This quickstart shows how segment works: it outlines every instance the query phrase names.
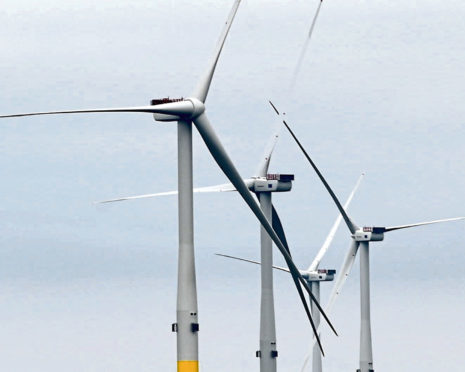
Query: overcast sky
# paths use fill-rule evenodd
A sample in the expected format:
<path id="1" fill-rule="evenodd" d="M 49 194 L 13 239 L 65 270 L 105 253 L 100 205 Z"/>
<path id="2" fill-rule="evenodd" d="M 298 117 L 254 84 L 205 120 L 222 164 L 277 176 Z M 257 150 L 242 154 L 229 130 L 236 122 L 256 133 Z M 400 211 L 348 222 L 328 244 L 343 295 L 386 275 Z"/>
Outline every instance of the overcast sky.
<path id="1" fill-rule="evenodd" d="M 274 99 L 341 199 L 346 199 L 362 170 L 367 174 L 349 212 L 358 225 L 394 225 L 465 215 L 464 130 L 465 5 L 459 1 L 326 1 L 294 90 L 288 86 L 318 1 L 301 0 L 243 0 L 217 69 L 207 102 L 209 118 L 243 177 L 251 176 L 277 121 L 266 100 Z M 176 189 L 176 127 L 171 123 L 157 123 L 146 114 L 104 114 L 10 119 L 0 122 L 0 358 L 2 369 L 13 371 L 175 371 L 175 335 L 169 331 L 175 316 L 177 241 L 177 197 L 94 206 L 93 200 Z M 233 0 L 56 1 L 3 0 L 0 12 L 0 113 L 149 104 L 152 98 L 189 96 L 205 68 Z M 464 221 L 390 233 L 384 242 L 371 245 L 371 265 L 374 365 L 376 371 L 422 371 L 455 370 L 465 363 Z M 237 194 L 195 196 L 195 228 L 200 324 L 200 358 L 202 371 L 217 371 L 229 365 L 231 371 L 258 370 L 259 269 L 213 256 L 216 251 L 256 259 L 259 255 L 259 226 Z M 297 265 L 306 268 L 323 242 L 337 213 L 332 201 L 288 135 L 283 130 L 269 171 L 296 174 L 292 192 L 274 196 Z M 279 370 L 298 371 L 310 343 L 311 331 L 291 280 L 285 273 L 275 273 Z M 358 262 L 331 317 L 341 336 L 324 335 L 325 371 L 356 370 L 358 363 L 359 317 Z M 196 133 L 194 137 L 194 185 L 203 186 L 227 182 Z M 338 269 L 351 240 L 343 225 L 321 267 Z M 325 304 L 330 284 L 321 287 Z"/>

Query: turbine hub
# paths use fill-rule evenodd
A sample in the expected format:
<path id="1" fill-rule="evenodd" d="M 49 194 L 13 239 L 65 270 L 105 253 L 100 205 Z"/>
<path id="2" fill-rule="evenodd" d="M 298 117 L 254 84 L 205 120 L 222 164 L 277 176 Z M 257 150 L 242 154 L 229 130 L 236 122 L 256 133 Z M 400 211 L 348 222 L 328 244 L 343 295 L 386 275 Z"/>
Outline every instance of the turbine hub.
<path id="1" fill-rule="evenodd" d="M 191 117 L 192 118 L 194 118 L 202 114 L 205 110 L 205 104 L 198 99 L 194 97 L 188 97 L 190 98 L 186 98 L 185 101 L 189 101 L 192 103 L 193 107 L 193 111 Z"/>

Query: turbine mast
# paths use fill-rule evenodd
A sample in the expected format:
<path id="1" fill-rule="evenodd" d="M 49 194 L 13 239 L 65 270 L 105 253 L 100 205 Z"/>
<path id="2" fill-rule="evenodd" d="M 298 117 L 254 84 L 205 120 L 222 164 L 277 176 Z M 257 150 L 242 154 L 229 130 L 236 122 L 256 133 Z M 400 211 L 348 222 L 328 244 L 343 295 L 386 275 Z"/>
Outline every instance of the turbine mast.
<path id="1" fill-rule="evenodd" d="M 312 372 L 322 372 L 322 356 L 317 344 L 316 343 L 313 345 Z M 311 298 L 309 300 L 311 304 L 311 309 L 315 324 L 316 328 L 319 329 L 320 321 L 320 313 L 314 302 Z M 311 290 L 317 301 L 320 301 L 320 281 L 308 281 L 309 285 L 311 286 Z"/>
<path id="2" fill-rule="evenodd" d="M 259 350 L 255 355 L 260 358 L 260 372 L 277 372 L 277 359 L 278 354 L 276 342 L 276 335 L 273 282 L 273 243 L 270 236 L 264 227 L 260 224 L 260 229 L 261 249 L 260 253 L 261 257 L 261 291 L 260 314 L 260 327 Z M 261 209 L 268 221 L 273 221 L 272 192 L 257 192 L 256 194 L 259 200 Z M 271 147 L 267 148 L 263 161 L 259 167 L 257 175 L 266 179 L 272 154 L 279 136 L 276 132 L 273 136 L 271 143 Z"/>
<path id="3" fill-rule="evenodd" d="M 193 177 L 192 154 L 192 125 L 190 121 L 179 120 L 178 125 L 178 220 L 179 236 L 178 271 L 177 310 L 176 308 L 177 321 L 172 330 L 177 332 L 177 372 L 197 371 L 199 367 L 198 356 L 198 333 L 199 329 L 195 267 L 193 213 Z"/>
<path id="4" fill-rule="evenodd" d="M 356 370 L 359 372 L 374 372 L 373 365 L 372 343 L 371 330 L 370 301 L 370 281 L 369 258 L 369 241 L 360 242 L 360 290 L 361 312 L 360 343 L 360 369 Z"/>
<path id="5" fill-rule="evenodd" d="M 273 283 L 273 261 L 272 242 L 271 238 L 262 225 L 261 228 L 261 293 L 260 316 L 260 339 L 259 343 L 260 349 L 256 354 L 260 359 L 260 372 L 277 372 L 277 359 L 278 353 L 276 349 L 275 313 L 274 306 Z M 261 208 L 268 221 L 272 220 L 272 192 L 261 192 L 256 194 L 259 198 Z"/>

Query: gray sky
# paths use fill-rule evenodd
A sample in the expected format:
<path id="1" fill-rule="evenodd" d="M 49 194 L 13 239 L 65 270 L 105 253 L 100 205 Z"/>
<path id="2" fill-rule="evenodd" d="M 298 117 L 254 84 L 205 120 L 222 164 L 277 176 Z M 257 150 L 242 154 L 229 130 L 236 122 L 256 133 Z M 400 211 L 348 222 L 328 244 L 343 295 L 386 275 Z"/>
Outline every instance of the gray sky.
<path id="1" fill-rule="evenodd" d="M 243 176 L 251 176 L 276 121 L 266 101 L 271 98 L 281 109 L 339 196 L 346 198 L 362 170 L 368 173 L 349 211 L 359 225 L 393 225 L 464 215 L 464 85 L 465 5 L 458 1 L 325 1 L 296 89 L 289 91 L 289 82 L 317 2 L 244 0 L 225 46 L 208 99 L 209 117 Z M 0 320 L 0 359 L 5 370 L 30 371 L 175 370 L 175 336 L 169 331 L 175 315 L 177 225 L 176 198 L 128 202 L 95 207 L 92 201 L 127 195 L 176 189 L 176 127 L 154 122 L 148 114 L 19 118 L 0 123 L 0 221 Z M 142 105 L 157 97 L 189 95 L 207 63 L 232 1 L 114 1 L 110 2 L 45 0 L 40 2 L 3 0 L 1 10 L 0 113 L 55 109 Z M 455 370 L 465 362 L 464 289 L 463 221 L 393 233 L 371 249 L 374 357 L 376 371 Z M 258 269 L 212 256 L 219 251 L 257 259 L 260 228 L 237 194 L 195 196 L 195 217 L 201 335 L 201 370 L 215 371 L 227 361 L 231 371 L 259 369 L 254 353 L 258 346 Z M 292 192 L 275 197 L 296 262 L 306 268 L 317 252 L 337 213 L 330 199 L 287 134 L 283 131 L 269 170 L 297 175 Z M 275 282 L 279 361 L 280 370 L 298 370 L 308 346 L 311 332 L 289 278 L 277 272 Z M 355 370 L 358 358 L 358 268 L 357 264 L 332 317 L 341 337 L 325 336 L 325 371 Z M 227 182 L 195 133 L 194 183 L 199 186 Z M 350 240 L 342 227 L 323 265 L 338 269 Z M 324 286 L 322 292 L 324 304 L 330 287 Z"/>

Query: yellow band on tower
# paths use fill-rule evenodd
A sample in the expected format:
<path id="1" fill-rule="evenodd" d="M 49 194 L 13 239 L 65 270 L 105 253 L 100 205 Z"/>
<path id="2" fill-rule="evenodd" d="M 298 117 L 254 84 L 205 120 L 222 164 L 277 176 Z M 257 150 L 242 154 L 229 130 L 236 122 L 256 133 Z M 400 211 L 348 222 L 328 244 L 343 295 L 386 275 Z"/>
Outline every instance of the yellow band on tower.
<path id="1" fill-rule="evenodd" d="M 197 361 L 178 361 L 177 364 L 177 372 L 198 372 L 199 370 L 199 362 Z"/>

